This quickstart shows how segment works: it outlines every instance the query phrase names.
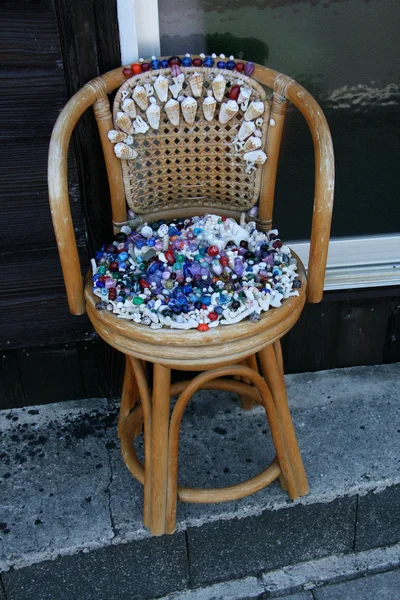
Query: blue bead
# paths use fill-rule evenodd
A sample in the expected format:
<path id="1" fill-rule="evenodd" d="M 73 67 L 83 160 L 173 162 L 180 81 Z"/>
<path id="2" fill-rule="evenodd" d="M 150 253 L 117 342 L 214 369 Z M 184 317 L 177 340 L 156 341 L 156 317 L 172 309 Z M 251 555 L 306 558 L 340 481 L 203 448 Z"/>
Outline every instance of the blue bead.
<path id="1" fill-rule="evenodd" d="M 150 62 L 150 66 L 152 70 L 156 70 L 160 68 L 161 66 L 161 64 L 159 60 L 155 59 Z"/>
<path id="2" fill-rule="evenodd" d="M 153 300 L 149 300 L 147 304 L 147 306 L 150 310 L 151 309 L 154 307 L 155 303 L 155 301 Z"/>
<path id="3" fill-rule="evenodd" d="M 151 247 L 152 246 L 154 246 L 156 242 L 155 238 L 148 238 L 147 241 L 147 245 Z"/>
<path id="4" fill-rule="evenodd" d="M 189 300 L 190 302 L 195 303 L 197 300 L 197 295 L 194 293 L 190 293 L 189 296 Z"/>
<path id="5" fill-rule="evenodd" d="M 101 288 L 105 287 L 105 285 L 104 281 L 97 280 L 96 283 L 96 287 Z"/>
<path id="6" fill-rule="evenodd" d="M 223 311 L 223 308 L 220 306 L 215 306 L 214 308 L 214 312 L 219 315 L 221 315 Z"/>
<path id="7" fill-rule="evenodd" d="M 126 261 L 128 258 L 128 253 L 126 252 L 121 252 L 119 255 L 119 262 L 124 261 Z"/>
<path id="8" fill-rule="evenodd" d="M 192 291 L 192 286 L 190 285 L 184 285 L 183 288 L 183 293 L 186 295 L 190 294 Z"/>
<path id="9" fill-rule="evenodd" d="M 192 64 L 192 60 L 190 56 L 185 56 L 182 58 L 181 65 L 185 67 L 190 67 Z"/>
<path id="10" fill-rule="evenodd" d="M 211 304 L 211 300 L 210 296 L 203 296 L 201 300 L 203 304 L 207 306 Z"/>
<path id="11" fill-rule="evenodd" d="M 168 231 L 168 235 L 171 237 L 179 234 L 179 230 L 173 226 L 170 226 Z"/>
<path id="12" fill-rule="evenodd" d="M 190 311 L 190 309 L 188 305 L 183 305 L 181 308 L 182 312 L 186 314 Z"/>
<path id="13" fill-rule="evenodd" d="M 116 301 L 119 302 L 125 302 L 125 298 L 122 296 L 117 296 Z"/>
<path id="14" fill-rule="evenodd" d="M 105 287 L 101 289 L 101 295 L 105 296 L 108 295 L 108 289 L 106 289 Z"/>
<path id="15" fill-rule="evenodd" d="M 97 251 L 96 250 L 95 257 L 98 260 L 102 258 L 103 256 L 103 252 Z"/>
<path id="16" fill-rule="evenodd" d="M 226 63 L 223 61 L 219 61 L 217 64 L 217 68 L 221 69 L 225 69 L 226 67 Z"/>
<path id="17" fill-rule="evenodd" d="M 207 56 L 204 60 L 203 62 L 203 66 L 210 68 L 214 66 L 214 61 L 211 57 Z"/>
<path id="18" fill-rule="evenodd" d="M 183 294 L 179 294 L 177 298 L 177 301 L 181 306 L 187 304 L 187 299 Z"/>
<path id="19" fill-rule="evenodd" d="M 145 240 L 139 239 L 137 241 L 136 239 L 135 246 L 139 249 L 143 248 L 146 244 Z"/>
<path id="20" fill-rule="evenodd" d="M 201 301 L 197 301 L 193 303 L 195 304 L 194 305 L 196 309 L 201 309 L 202 303 Z"/>
<path id="21" fill-rule="evenodd" d="M 230 70 L 234 70 L 236 67 L 236 63 L 234 61 L 230 60 L 226 62 L 225 67 L 226 69 Z"/>
<path id="22" fill-rule="evenodd" d="M 203 230 L 202 228 L 197 227 L 195 228 L 194 228 L 193 232 L 195 236 L 197 236 L 204 231 Z"/>
<path id="23" fill-rule="evenodd" d="M 169 68 L 169 63 L 167 59 L 163 59 L 161 62 L 161 67 L 164 68 Z"/>
<path id="24" fill-rule="evenodd" d="M 95 282 L 99 279 L 101 275 L 97 273 L 98 274 L 96 274 L 92 277 L 92 281 Z"/>

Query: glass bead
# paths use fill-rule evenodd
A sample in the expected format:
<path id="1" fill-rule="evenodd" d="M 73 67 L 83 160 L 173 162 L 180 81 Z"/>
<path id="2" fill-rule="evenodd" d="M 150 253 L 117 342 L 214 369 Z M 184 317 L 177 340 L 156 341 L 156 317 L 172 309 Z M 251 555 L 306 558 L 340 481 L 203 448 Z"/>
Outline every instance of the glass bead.
<path id="1" fill-rule="evenodd" d="M 234 70 L 236 67 L 236 63 L 232 60 L 230 60 L 226 62 L 225 68 L 229 70 Z"/>
<path id="2" fill-rule="evenodd" d="M 217 68 L 221 69 L 225 69 L 226 67 L 226 63 L 223 61 L 218 61 L 217 64 Z"/>
<path id="3" fill-rule="evenodd" d="M 200 58 L 194 58 L 192 62 L 193 62 L 193 66 L 197 67 L 201 67 L 203 64 L 203 60 Z"/>
<path id="4" fill-rule="evenodd" d="M 160 61 L 156 59 L 152 59 L 150 63 L 150 66 L 152 70 L 156 70 L 160 69 L 161 65 Z"/>
<path id="5" fill-rule="evenodd" d="M 179 65 L 181 64 L 181 60 L 178 56 L 174 56 L 169 58 L 169 62 L 168 60 L 170 66 L 175 65 L 173 64 Z"/>
<path id="6" fill-rule="evenodd" d="M 98 273 L 101 275 L 105 275 L 107 271 L 107 268 L 105 266 L 102 266 L 98 267 Z"/>
<path id="7" fill-rule="evenodd" d="M 167 59 L 163 59 L 161 62 L 161 67 L 164 68 L 164 69 L 169 67 L 169 63 Z"/>
<path id="8" fill-rule="evenodd" d="M 132 69 L 133 74 L 137 75 L 137 74 L 141 73 L 142 69 L 141 68 L 141 64 L 137 63 L 133 63 L 131 66 L 131 71 Z"/>
<path id="9" fill-rule="evenodd" d="M 191 57 L 186 55 L 182 58 L 181 65 L 184 67 L 188 67 L 192 66 L 192 61 Z"/>
<path id="10" fill-rule="evenodd" d="M 150 70 L 151 68 L 150 64 L 148 62 L 144 62 L 142 63 L 141 64 L 141 68 L 142 72 L 146 72 Z"/>
<path id="11" fill-rule="evenodd" d="M 244 67 L 244 73 L 249 77 L 252 75 L 255 69 L 255 65 L 251 62 L 250 61 L 246 63 Z"/>
<path id="12" fill-rule="evenodd" d="M 203 65 L 208 68 L 212 68 L 213 67 L 215 62 L 212 57 L 208 56 L 204 58 Z"/>
<path id="13" fill-rule="evenodd" d="M 125 68 L 124 67 L 123 72 L 124 77 L 128 79 L 129 78 L 133 76 L 133 73 L 131 69 L 129 68 Z"/>

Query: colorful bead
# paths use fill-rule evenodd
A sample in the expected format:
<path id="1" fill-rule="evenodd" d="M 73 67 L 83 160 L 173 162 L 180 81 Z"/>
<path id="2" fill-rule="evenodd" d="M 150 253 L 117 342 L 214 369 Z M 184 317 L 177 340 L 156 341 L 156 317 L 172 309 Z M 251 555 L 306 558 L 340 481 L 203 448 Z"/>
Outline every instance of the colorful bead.
<path id="1" fill-rule="evenodd" d="M 245 64 L 242 62 L 237 62 L 236 65 L 236 70 L 239 72 L 243 72 L 245 68 Z"/>
<path id="2" fill-rule="evenodd" d="M 171 75 L 174 77 L 178 77 L 181 72 L 180 65 L 175 63 L 171 65 Z"/>
<path id="3" fill-rule="evenodd" d="M 137 63 L 133 63 L 131 66 L 131 69 L 134 75 L 138 74 L 142 72 L 141 64 Z"/>
<path id="4" fill-rule="evenodd" d="M 174 65 L 172 64 L 181 65 L 181 59 L 177 56 L 172 56 L 174 57 L 170 57 L 169 61 L 168 61 L 170 66 Z"/>
<path id="5" fill-rule="evenodd" d="M 125 78 L 129 78 L 132 77 L 133 73 L 131 69 L 129 68 L 124 68 L 123 71 L 123 76 L 124 74 Z"/>
<path id="6" fill-rule="evenodd" d="M 215 62 L 212 57 L 208 56 L 204 58 L 203 63 L 204 67 L 211 68 L 213 67 Z"/>
<path id="7" fill-rule="evenodd" d="M 161 65 L 160 61 L 154 57 L 152 57 L 152 59 L 150 63 L 150 66 L 152 70 L 156 70 L 160 69 Z"/>
<path id="8" fill-rule="evenodd" d="M 146 72 L 150 70 L 151 70 L 151 68 L 150 63 L 146 62 L 142 62 L 144 63 L 141 63 L 141 68 L 142 72 Z"/>
<path id="9" fill-rule="evenodd" d="M 251 62 L 247 62 L 245 65 L 244 70 L 245 75 L 249 76 L 250 77 L 253 73 L 255 69 L 255 65 Z"/>
<path id="10" fill-rule="evenodd" d="M 195 57 L 192 62 L 194 67 L 201 67 L 203 65 L 203 61 L 201 58 Z"/>
<path id="11" fill-rule="evenodd" d="M 187 54 L 182 58 L 181 65 L 185 67 L 189 67 L 192 66 L 192 60 L 189 54 Z"/>
<path id="12" fill-rule="evenodd" d="M 234 70 L 236 67 L 236 63 L 232 60 L 230 60 L 226 62 L 225 68 L 229 70 Z"/>
<path id="13" fill-rule="evenodd" d="M 226 63 L 223 61 L 218 61 L 217 64 L 217 68 L 221 69 L 225 69 L 226 67 Z"/>
<path id="14" fill-rule="evenodd" d="M 242 86 L 237 85 L 233 85 L 229 92 L 229 98 L 236 101 L 237 100 L 240 93 L 240 87 Z"/>
<path id="15" fill-rule="evenodd" d="M 161 67 L 164 68 L 168 68 L 169 66 L 169 61 L 167 59 L 163 59 L 161 62 Z"/>
<path id="16" fill-rule="evenodd" d="M 197 328 L 197 330 L 201 332 L 205 332 L 209 330 L 209 326 L 205 323 L 200 323 Z"/>

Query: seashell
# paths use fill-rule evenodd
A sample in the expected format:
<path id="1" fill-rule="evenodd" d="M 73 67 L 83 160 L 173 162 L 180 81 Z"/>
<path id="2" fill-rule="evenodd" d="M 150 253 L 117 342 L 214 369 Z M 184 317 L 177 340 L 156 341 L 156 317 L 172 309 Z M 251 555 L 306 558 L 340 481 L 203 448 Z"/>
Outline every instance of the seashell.
<path id="1" fill-rule="evenodd" d="M 173 78 L 174 84 L 170 86 L 169 87 L 170 90 L 172 94 L 175 99 L 178 97 L 179 93 L 182 89 L 184 81 L 185 78 L 183 73 L 181 73 L 177 76 Z"/>
<path id="2" fill-rule="evenodd" d="M 124 143 L 117 143 L 114 147 L 114 152 L 117 157 L 121 159 L 132 159 L 137 157 L 138 155 L 137 151 L 130 147 Z"/>
<path id="3" fill-rule="evenodd" d="M 127 114 L 122 112 L 118 112 L 117 115 L 115 123 L 117 127 L 127 134 L 129 134 L 133 133 L 132 122 L 130 118 Z"/>
<path id="4" fill-rule="evenodd" d="M 122 102 L 121 106 L 122 110 L 132 118 L 136 117 L 136 108 L 135 103 L 132 98 L 127 98 Z"/>
<path id="5" fill-rule="evenodd" d="M 142 117 L 139 114 L 136 118 L 132 123 L 134 131 L 133 132 L 134 134 L 145 133 L 148 131 L 149 127 Z"/>
<path id="6" fill-rule="evenodd" d="M 241 141 L 246 140 L 249 136 L 253 134 L 256 128 L 254 122 L 250 121 L 244 121 L 241 126 L 238 133 L 238 139 Z"/>
<path id="7" fill-rule="evenodd" d="M 134 89 L 132 94 L 132 98 L 134 99 L 136 103 L 142 110 L 146 110 L 148 106 L 148 98 L 145 90 L 143 86 L 139 85 L 137 85 Z"/>
<path id="8" fill-rule="evenodd" d="M 219 115 L 219 121 L 221 124 L 225 124 L 235 116 L 239 109 L 237 102 L 233 100 L 229 100 L 222 104 Z"/>
<path id="9" fill-rule="evenodd" d="M 267 155 L 261 150 L 256 150 L 254 151 L 248 152 L 244 154 L 244 158 L 247 162 L 251 162 L 255 164 L 264 164 L 267 159 Z"/>
<path id="10" fill-rule="evenodd" d="M 218 74 L 214 79 L 212 82 L 212 87 L 214 94 L 215 97 L 217 101 L 221 102 L 223 99 L 225 91 L 226 83 L 225 79 L 222 74 Z"/>
<path id="11" fill-rule="evenodd" d="M 147 97 L 154 96 L 154 89 L 153 85 L 152 85 L 148 83 L 144 83 L 144 87 Z"/>
<path id="12" fill-rule="evenodd" d="M 202 95 L 202 91 L 204 79 L 204 77 L 202 73 L 195 72 L 190 78 L 189 81 L 190 86 L 194 97 L 199 97 Z"/>
<path id="13" fill-rule="evenodd" d="M 207 97 L 204 99 L 202 107 L 204 116 L 207 121 L 212 121 L 216 109 L 216 105 L 217 103 L 215 99 L 212 94 L 212 92 L 210 89 L 207 93 Z"/>
<path id="14" fill-rule="evenodd" d="M 127 138 L 127 134 L 125 132 L 116 130 L 109 130 L 107 134 L 109 141 L 113 143 L 122 142 Z"/>
<path id="15" fill-rule="evenodd" d="M 251 95 L 252 91 L 249 87 L 245 86 L 241 86 L 239 95 L 238 99 L 238 103 L 240 104 L 246 101 L 248 101 Z"/>
<path id="16" fill-rule="evenodd" d="M 262 143 L 261 139 L 260 138 L 255 136 L 250 136 L 247 140 L 244 145 L 244 151 L 246 152 L 250 152 L 254 150 L 256 150 L 261 147 Z"/>
<path id="17" fill-rule="evenodd" d="M 264 104 L 262 101 L 252 101 L 249 105 L 244 116 L 245 121 L 249 121 L 257 118 L 263 114 L 265 109 Z"/>
<path id="18" fill-rule="evenodd" d="M 152 128 L 156 130 L 159 128 L 160 118 L 160 107 L 157 105 L 156 100 L 154 97 L 150 97 L 150 105 L 146 111 L 146 115 L 149 123 Z"/>
<path id="19" fill-rule="evenodd" d="M 189 124 L 193 124 L 195 119 L 197 108 L 197 103 L 194 98 L 189 96 L 183 101 L 181 105 L 182 111 L 185 121 Z"/>
<path id="20" fill-rule="evenodd" d="M 168 79 L 164 76 L 160 74 L 156 79 L 154 84 L 154 88 L 158 97 L 161 103 L 162 102 L 166 102 L 168 98 Z"/>
<path id="21" fill-rule="evenodd" d="M 172 125 L 177 126 L 179 126 L 180 116 L 180 105 L 178 101 L 172 98 L 165 104 L 164 108 L 167 114 L 168 118 Z"/>

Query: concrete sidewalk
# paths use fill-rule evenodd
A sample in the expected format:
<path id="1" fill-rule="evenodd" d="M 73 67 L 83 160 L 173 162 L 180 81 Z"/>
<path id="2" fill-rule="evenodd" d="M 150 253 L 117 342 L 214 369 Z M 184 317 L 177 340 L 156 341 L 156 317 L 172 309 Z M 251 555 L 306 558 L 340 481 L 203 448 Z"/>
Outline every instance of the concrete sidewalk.
<path id="1" fill-rule="evenodd" d="M 120 455 L 115 426 L 117 406 L 102 399 L 58 404 L 8 411 L 1 415 L 2 495 L 0 564 L 8 600 L 91 598 L 144 599 L 201 588 L 250 577 L 259 578 L 280 569 L 340 555 L 349 556 L 391 546 L 385 559 L 378 559 L 377 572 L 393 568 L 399 562 L 396 544 L 400 539 L 400 436 L 400 365 L 382 365 L 287 376 L 288 395 L 311 490 L 305 498 L 292 502 L 276 483 L 251 497 L 236 502 L 217 505 L 178 505 L 178 532 L 173 536 L 152 539 L 142 525 L 142 488 L 128 473 Z M 274 457 L 263 410 L 241 411 L 237 398 L 228 394 L 201 392 L 185 414 L 181 433 L 180 479 L 186 486 L 229 485 L 257 474 Z M 45 583 L 60 573 L 64 591 L 45 595 Z M 98 572 L 109 573 L 114 569 L 107 582 Z M 269 592 L 264 582 L 257 595 Z M 77 596 L 74 591 L 78 581 L 81 588 Z"/>

